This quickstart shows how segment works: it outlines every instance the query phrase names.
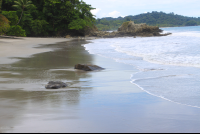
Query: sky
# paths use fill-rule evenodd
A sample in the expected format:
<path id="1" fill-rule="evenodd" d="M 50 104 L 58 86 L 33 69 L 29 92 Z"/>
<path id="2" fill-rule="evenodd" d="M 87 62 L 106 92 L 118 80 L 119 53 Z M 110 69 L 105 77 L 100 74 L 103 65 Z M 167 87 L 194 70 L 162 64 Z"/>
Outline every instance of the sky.
<path id="1" fill-rule="evenodd" d="M 119 16 L 124 17 L 130 15 L 136 15 L 149 12 L 155 11 L 159 12 L 161 11 L 167 13 L 175 12 L 174 13 L 176 14 L 191 17 L 200 17 L 200 0 L 82 0 L 85 2 L 90 5 L 94 8 L 97 8 L 94 10 L 92 10 L 92 12 L 96 17 L 97 18 L 109 17 L 118 18 Z"/>

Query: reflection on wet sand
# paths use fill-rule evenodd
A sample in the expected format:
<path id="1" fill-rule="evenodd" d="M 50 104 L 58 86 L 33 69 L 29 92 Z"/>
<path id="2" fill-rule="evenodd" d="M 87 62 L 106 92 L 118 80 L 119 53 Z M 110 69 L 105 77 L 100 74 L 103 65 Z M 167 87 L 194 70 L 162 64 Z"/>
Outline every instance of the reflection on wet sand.
<path id="1" fill-rule="evenodd" d="M 67 106 L 67 107 L 71 106 L 75 107 L 79 104 L 80 96 L 80 91 L 86 89 L 91 89 L 83 86 L 88 82 L 84 80 L 83 81 L 79 79 L 83 78 L 87 78 L 91 77 L 89 73 L 86 73 L 82 71 L 75 71 L 73 68 L 75 64 L 80 63 L 90 63 L 93 61 L 92 56 L 88 55 L 87 51 L 83 51 L 84 47 L 81 47 L 81 44 L 88 43 L 83 40 L 81 41 L 74 40 L 74 41 L 48 45 L 42 46 L 39 48 L 53 48 L 54 51 L 37 54 L 27 58 L 21 58 L 21 60 L 13 64 L 9 65 L 0 65 L 0 133 L 10 129 L 19 124 L 23 117 L 24 113 L 55 113 L 51 110 Z M 53 80 L 67 82 L 69 85 L 69 87 L 63 89 L 57 90 L 48 90 L 43 87 L 50 81 L 55 81 Z"/>

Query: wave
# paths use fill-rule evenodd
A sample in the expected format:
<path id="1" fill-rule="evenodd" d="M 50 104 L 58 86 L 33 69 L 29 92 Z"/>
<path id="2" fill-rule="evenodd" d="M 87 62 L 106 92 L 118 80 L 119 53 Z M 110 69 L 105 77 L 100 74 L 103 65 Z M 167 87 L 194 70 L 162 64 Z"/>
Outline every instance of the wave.
<path id="1" fill-rule="evenodd" d="M 199 36 L 200 38 L 200 33 L 195 34 L 196 36 L 195 35 L 194 37 L 194 33 L 185 33 L 181 32 L 183 33 L 178 33 L 172 36 L 165 37 L 159 38 L 160 37 L 148 38 L 140 38 L 134 39 L 130 38 L 128 39 L 129 41 L 127 43 L 127 39 L 122 39 L 117 42 L 113 42 L 112 47 L 114 47 L 116 51 L 129 55 L 137 57 L 142 57 L 144 61 L 145 60 L 152 63 L 168 65 L 185 66 L 200 67 L 200 48 L 199 50 L 200 41 Z"/>
<path id="2" fill-rule="evenodd" d="M 166 32 L 172 32 L 173 34 L 169 36 L 161 37 L 134 38 L 128 37 L 108 39 L 101 39 L 93 40 L 92 43 L 84 45 L 86 50 L 90 53 L 99 55 L 108 58 L 110 58 L 118 62 L 127 64 L 132 65 L 139 71 L 131 75 L 131 83 L 136 85 L 142 90 L 152 95 L 175 103 L 193 107 L 200 108 L 200 73 L 199 69 L 200 65 L 200 28 L 199 26 L 195 32 L 195 27 L 192 27 L 193 31 L 187 30 L 191 27 L 185 27 L 181 28 L 167 28 Z"/>

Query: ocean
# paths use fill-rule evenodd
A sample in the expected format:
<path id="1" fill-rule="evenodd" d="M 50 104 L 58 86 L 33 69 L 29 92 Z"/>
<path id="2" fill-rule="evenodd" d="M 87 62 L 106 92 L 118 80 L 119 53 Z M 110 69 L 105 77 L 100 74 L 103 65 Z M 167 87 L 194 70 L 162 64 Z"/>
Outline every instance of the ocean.
<path id="1" fill-rule="evenodd" d="M 130 82 L 138 86 L 142 90 L 154 96 L 176 103 L 189 106 L 200 108 L 200 26 L 194 26 L 192 27 L 184 27 L 162 28 L 163 33 L 172 33 L 172 35 L 160 37 L 136 37 L 138 38 L 129 37 L 113 38 L 92 40 L 91 43 L 84 45 L 85 48 L 89 53 L 98 55 L 115 60 L 115 61 L 120 63 L 132 65 L 137 71 L 130 75 Z"/>

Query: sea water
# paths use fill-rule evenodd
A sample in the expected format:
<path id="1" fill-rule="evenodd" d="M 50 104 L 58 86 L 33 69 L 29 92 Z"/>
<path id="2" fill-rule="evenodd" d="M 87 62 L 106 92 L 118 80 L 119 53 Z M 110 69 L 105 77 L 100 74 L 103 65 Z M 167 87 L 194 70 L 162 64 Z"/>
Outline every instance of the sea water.
<path id="1" fill-rule="evenodd" d="M 129 64 L 135 67 L 138 71 L 134 74 L 130 74 L 130 79 L 131 83 L 135 84 L 143 90 L 152 95 L 177 103 L 181 104 L 200 108 L 200 26 L 194 26 L 192 27 L 185 27 L 163 28 L 164 33 L 172 32 L 172 35 L 160 37 L 139 37 L 135 38 L 131 37 L 114 38 L 108 39 L 100 39 L 92 40 L 92 43 L 85 45 L 85 49 L 91 54 L 95 54 L 109 58 L 125 64 Z"/>

